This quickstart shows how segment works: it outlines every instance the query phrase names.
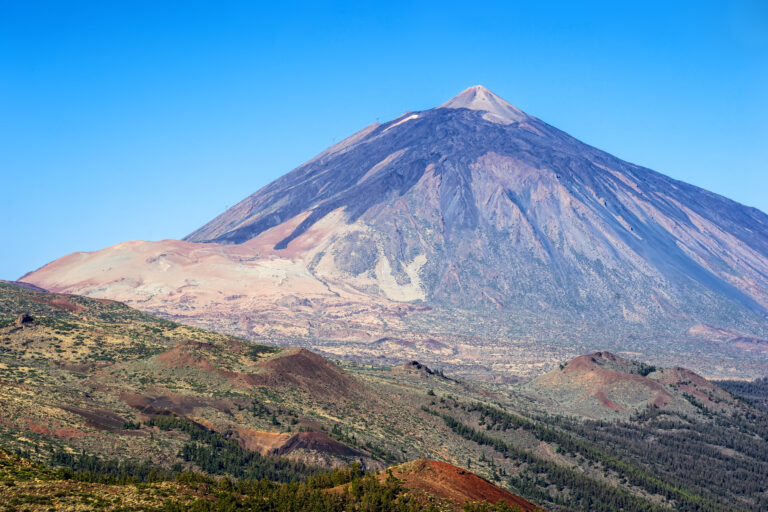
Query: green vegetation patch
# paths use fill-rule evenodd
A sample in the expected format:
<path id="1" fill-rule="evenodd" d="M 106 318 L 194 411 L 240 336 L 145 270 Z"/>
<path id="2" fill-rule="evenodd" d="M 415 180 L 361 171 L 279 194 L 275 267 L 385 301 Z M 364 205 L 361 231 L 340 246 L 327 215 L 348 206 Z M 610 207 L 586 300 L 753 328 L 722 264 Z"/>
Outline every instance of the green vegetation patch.
<path id="1" fill-rule="evenodd" d="M 257 361 L 263 357 L 269 355 L 278 353 L 281 349 L 278 347 L 262 345 L 251 344 L 248 348 L 247 354 L 252 360 Z"/>

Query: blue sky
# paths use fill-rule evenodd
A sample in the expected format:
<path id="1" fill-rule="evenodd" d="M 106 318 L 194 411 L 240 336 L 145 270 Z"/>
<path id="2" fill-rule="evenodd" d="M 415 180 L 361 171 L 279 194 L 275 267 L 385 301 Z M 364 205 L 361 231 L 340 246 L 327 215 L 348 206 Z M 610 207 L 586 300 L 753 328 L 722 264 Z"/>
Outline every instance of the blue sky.
<path id="1" fill-rule="evenodd" d="M 0 1 L 0 170 L 5 191 L 0 202 L 0 225 L 4 239 L 0 262 L 0 278 L 11 279 L 76 250 L 93 250 L 130 239 L 181 238 L 233 204 L 340 139 L 370 123 L 438 105 L 470 85 L 481 84 L 531 114 L 613 154 L 768 212 L 768 7 L 761 1 L 711 2 L 378 2 L 320 3 L 193 1 Z"/>

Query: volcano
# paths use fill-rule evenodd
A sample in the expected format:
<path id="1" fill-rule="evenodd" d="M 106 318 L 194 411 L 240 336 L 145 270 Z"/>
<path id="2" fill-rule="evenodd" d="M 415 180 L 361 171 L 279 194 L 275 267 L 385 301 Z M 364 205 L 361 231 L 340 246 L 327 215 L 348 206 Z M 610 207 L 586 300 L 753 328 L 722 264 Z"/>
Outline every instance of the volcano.
<path id="1" fill-rule="evenodd" d="M 77 253 L 55 261 L 20 279 L 48 290 L 122 300 L 140 308 L 172 318 L 257 339 L 308 345 L 331 354 L 361 358 L 410 359 L 468 368 L 479 365 L 498 373 L 527 366 L 531 349 L 550 363 L 564 351 L 573 354 L 598 347 L 632 351 L 673 364 L 685 363 L 694 349 L 699 355 L 697 370 L 714 375 L 723 356 L 750 361 L 758 375 L 768 363 L 763 354 L 687 335 L 692 326 L 706 323 L 764 338 L 768 333 L 768 216 L 758 210 L 622 160 L 586 144 L 520 110 L 482 86 L 474 86 L 434 109 L 407 113 L 384 124 L 372 124 L 241 201 L 180 241 L 130 242 L 92 253 Z"/>

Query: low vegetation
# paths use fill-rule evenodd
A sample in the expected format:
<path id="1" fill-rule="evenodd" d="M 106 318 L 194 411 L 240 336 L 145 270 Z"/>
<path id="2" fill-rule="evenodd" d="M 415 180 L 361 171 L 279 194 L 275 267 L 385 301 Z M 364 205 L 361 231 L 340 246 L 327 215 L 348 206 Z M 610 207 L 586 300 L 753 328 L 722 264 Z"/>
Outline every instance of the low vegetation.
<path id="1" fill-rule="evenodd" d="M 263 346 L 158 319 L 113 302 L 35 292 L 0 283 L 0 333 L 0 431 L 1 463 L 0 502 L 10 510 L 47 510 L 51 508 L 123 510 L 452 510 L 458 505 L 416 497 L 394 478 L 370 476 L 388 466 L 424 457 L 463 466 L 493 483 L 549 510 L 698 511 L 759 511 L 768 509 L 768 420 L 764 382 L 720 384 L 743 398 L 735 400 L 719 391 L 683 383 L 680 388 L 656 382 L 675 397 L 674 405 L 624 410 L 610 421 L 567 415 L 521 386 L 464 382 L 414 364 L 396 368 L 348 362 L 332 363 L 306 351 Z M 633 379 L 664 376 L 664 370 L 638 363 L 628 364 Z M 504 505 L 469 504 L 467 510 L 502 510 Z"/>
<path id="2" fill-rule="evenodd" d="M 142 465 L 128 465 L 87 457 L 58 458 L 58 462 L 65 465 L 56 469 L 31 462 L 25 458 L 0 451 L 0 499 L 5 511 L 28 510 L 45 510 L 60 508 L 76 510 L 134 510 L 168 512 L 195 511 L 226 512 L 239 510 L 256 511 L 306 512 L 335 510 L 344 511 L 414 512 L 419 511 L 435 512 L 457 510 L 456 504 L 440 499 L 427 500 L 408 492 L 401 481 L 389 473 L 386 478 L 379 478 L 376 474 L 364 472 L 359 464 L 320 473 L 289 483 L 280 483 L 264 479 L 244 479 L 216 478 L 197 472 L 147 472 Z M 477 502 L 468 503 L 462 509 L 469 512 L 512 512 L 519 509 L 502 501 L 495 505 Z"/>

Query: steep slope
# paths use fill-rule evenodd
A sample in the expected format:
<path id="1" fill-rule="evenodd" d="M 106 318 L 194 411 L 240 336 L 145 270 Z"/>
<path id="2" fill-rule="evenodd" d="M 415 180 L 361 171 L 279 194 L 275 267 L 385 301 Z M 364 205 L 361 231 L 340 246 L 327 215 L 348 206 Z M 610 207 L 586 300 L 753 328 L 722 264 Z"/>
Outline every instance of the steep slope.
<path id="1" fill-rule="evenodd" d="M 758 211 L 622 161 L 582 143 L 511 106 L 484 88 L 474 87 L 437 109 L 405 115 L 314 159 L 251 196 L 188 237 L 187 241 L 243 243 L 280 224 L 285 228 L 274 250 L 307 250 L 298 238 L 334 211 L 345 220 L 336 240 L 314 267 L 322 272 L 324 262 L 334 271 L 355 277 L 387 267 L 400 289 L 410 284 L 415 296 L 458 303 L 468 300 L 520 304 L 523 295 L 533 294 L 548 304 L 606 302 L 629 293 L 629 300 L 616 300 L 638 315 L 648 314 L 654 307 L 653 300 L 632 296 L 631 282 L 686 304 L 691 298 L 680 298 L 681 287 L 686 285 L 720 295 L 764 314 L 768 303 L 768 217 Z M 524 274 L 507 272 L 510 267 L 529 274 L 539 284 L 535 290 L 518 290 L 529 281 Z M 379 287 L 384 294 L 396 298 L 379 276 Z M 368 254 L 344 257 L 367 248 Z M 499 275 L 488 283 L 489 273 Z M 294 218 L 296 225 L 284 224 Z"/>
<path id="2" fill-rule="evenodd" d="M 425 505 L 436 500 L 453 506 L 457 510 L 461 510 L 463 505 L 478 502 L 486 502 L 493 505 L 502 502 L 520 512 L 537 511 L 544 510 L 530 502 L 499 487 L 469 471 L 444 462 L 421 459 L 392 467 L 377 476 L 383 482 L 393 477 L 402 482 L 402 486 L 407 489 Z M 349 489 L 350 485 L 346 484 L 333 490 L 340 492 Z"/>
<path id="3" fill-rule="evenodd" d="M 392 468 L 392 474 L 397 478 L 403 480 L 404 487 L 414 490 L 418 490 L 433 496 L 448 500 L 460 506 L 469 503 L 480 501 L 496 504 L 502 501 L 511 507 L 515 507 L 522 511 L 536 511 L 541 509 L 528 501 L 505 490 L 479 477 L 470 471 L 460 468 L 444 462 L 426 460 L 422 459 Z"/>
<path id="4" fill-rule="evenodd" d="M 665 342 L 654 355 L 690 352 L 687 346 L 674 350 L 674 343 L 701 343 L 686 332 L 697 323 L 737 329 L 758 338 L 768 336 L 764 319 L 768 309 L 768 215 L 717 195 L 626 162 L 587 145 L 518 109 L 479 85 L 436 108 L 407 114 L 387 123 L 371 125 L 250 196 L 188 236 L 184 241 L 125 244 L 94 253 L 70 255 L 22 278 L 46 289 L 128 300 L 149 311 L 257 338 L 268 335 L 272 319 L 278 331 L 323 347 L 326 341 L 368 341 L 415 331 L 417 339 L 437 338 L 446 331 L 465 338 L 448 340 L 451 347 L 474 344 L 478 335 L 502 351 L 510 339 L 572 341 L 586 348 L 592 339 L 642 353 L 642 340 L 661 337 Z M 728 348 L 735 356 L 765 364 L 765 356 L 734 345 Z M 430 306 L 397 315 L 397 304 Z M 379 356 L 358 344 L 351 352 L 364 357 Z M 469 365 L 469 354 L 439 358 Z M 724 350 L 710 342 L 704 353 Z M 702 361 L 702 366 L 712 373 L 714 363 Z M 253 315 L 254 306 L 268 311 Z M 423 359 L 424 351 L 408 356 Z"/>

